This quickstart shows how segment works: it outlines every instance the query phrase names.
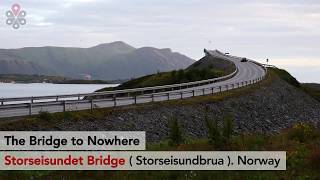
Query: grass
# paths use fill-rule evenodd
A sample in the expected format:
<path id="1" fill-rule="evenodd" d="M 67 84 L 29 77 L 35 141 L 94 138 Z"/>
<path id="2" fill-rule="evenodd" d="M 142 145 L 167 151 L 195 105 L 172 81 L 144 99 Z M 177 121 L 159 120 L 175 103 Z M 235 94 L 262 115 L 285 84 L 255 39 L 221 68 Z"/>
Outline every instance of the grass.
<path id="1" fill-rule="evenodd" d="M 165 72 L 149 75 L 128 81 L 115 88 L 105 88 L 97 91 L 99 92 L 103 91 L 118 90 L 126 89 L 139 88 L 157 86 L 176 84 L 184 83 L 203 80 L 215 78 L 223 76 L 232 73 L 235 69 L 235 65 L 227 61 L 209 56 L 205 56 L 200 60 L 196 62 L 187 68 L 176 71 L 176 70 L 169 72 Z"/>
<path id="2" fill-rule="evenodd" d="M 299 83 L 300 82 L 295 79 L 297 78 L 294 78 L 291 74 L 286 71 L 282 69 L 274 68 L 268 68 L 271 70 L 275 73 L 282 79 L 286 81 L 288 83 L 298 88 L 302 87 L 301 86 L 301 84 Z"/>
<path id="3" fill-rule="evenodd" d="M 139 179 L 212 179 L 295 179 L 316 179 L 320 177 L 319 165 L 320 163 L 320 130 L 309 124 L 297 124 L 291 128 L 284 130 L 280 133 L 275 135 L 255 134 L 243 134 L 230 136 L 230 140 L 227 147 L 222 141 L 218 148 L 210 142 L 210 138 L 196 139 L 187 139 L 178 145 L 170 143 L 170 140 L 152 144 L 147 144 L 147 150 L 152 151 L 215 151 L 219 150 L 244 151 L 287 151 L 287 171 L 118 171 L 114 172 L 108 171 L 17 171 L 13 172 L 5 171 L 0 172 L 0 177 L 10 179 L 14 177 L 17 179 L 78 179 Z"/>
<path id="4" fill-rule="evenodd" d="M 222 71 L 215 70 L 214 68 L 208 68 L 200 70 L 196 69 L 188 70 L 182 70 L 167 72 L 159 73 L 152 75 L 145 76 L 140 78 L 134 79 L 124 83 L 117 87 L 109 88 L 105 88 L 97 91 L 99 92 L 103 91 L 118 90 L 126 89 L 139 88 L 157 86 L 176 84 L 197 81 L 206 79 L 210 79 L 218 77 L 225 75 L 226 74 Z"/>
<path id="5" fill-rule="evenodd" d="M 286 71 L 282 69 L 275 68 L 271 68 L 269 69 L 276 73 L 279 77 L 287 82 L 292 85 L 302 90 L 317 100 L 320 101 L 320 85 L 318 84 L 310 83 L 302 84 L 299 82 L 291 75 Z"/>
<path id="6" fill-rule="evenodd" d="M 320 85 L 318 84 L 302 84 L 302 87 L 304 91 L 319 101 L 320 101 Z"/>

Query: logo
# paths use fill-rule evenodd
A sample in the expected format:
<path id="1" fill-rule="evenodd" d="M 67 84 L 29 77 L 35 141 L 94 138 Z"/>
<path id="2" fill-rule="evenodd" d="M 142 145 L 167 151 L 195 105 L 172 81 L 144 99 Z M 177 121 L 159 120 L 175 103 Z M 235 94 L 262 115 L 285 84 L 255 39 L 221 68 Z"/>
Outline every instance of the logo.
<path id="1" fill-rule="evenodd" d="M 27 22 L 25 18 L 27 14 L 26 11 L 22 10 L 21 11 L 21 6 L 18 4 L 13 4 L 10 11 L 9 9 L 6 13 L 7 21 L 6 19 L 6 24 L 13 27 L 15 29 L 19 29 L 21 25 L 26 25 Z"/>

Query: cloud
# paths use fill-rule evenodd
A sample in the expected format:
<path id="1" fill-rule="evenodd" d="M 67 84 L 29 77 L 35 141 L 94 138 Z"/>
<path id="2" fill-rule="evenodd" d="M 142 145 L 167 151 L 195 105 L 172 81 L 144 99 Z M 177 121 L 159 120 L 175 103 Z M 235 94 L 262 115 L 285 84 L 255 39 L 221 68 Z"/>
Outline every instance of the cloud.
<path id="1" fill-rule="evenodd" d="M 248 0 L 244 1 L 234 0 L 123 0 L 57 0 L 53 1 L 21 0 L 20 4 L 28 13 L 28 25 L 14 32 L 10 27 L 1 27 L 0 48 L 13 48 L 27 46 L 43 46 L 47 45 L 88 47 L 101 43 L 122 40 L 138 47 L 145 46 L 168 47 L 197 59 L 201 57 L 203 48 L 220 49 L 239 55 L 248 57 L 263 61 L 267 58 L 284 63 L 300 66 L 311 63 L 306 59 L 312 59 L 312 62 L 319 62 L 320 53 L 319 49 L 320 45 L 320 0 Z M 0 12 L 5 12 L 10 6 L 13 1 L 5 0 L 0 2 Z"/>

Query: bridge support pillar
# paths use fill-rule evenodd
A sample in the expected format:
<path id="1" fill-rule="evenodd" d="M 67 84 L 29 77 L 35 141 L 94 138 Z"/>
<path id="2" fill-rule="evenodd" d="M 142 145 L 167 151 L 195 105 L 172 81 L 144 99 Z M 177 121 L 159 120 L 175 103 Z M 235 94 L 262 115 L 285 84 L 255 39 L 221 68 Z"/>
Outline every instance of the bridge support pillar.
<path id="1" fill-rule="evenodd" d="M 214 93 L 214 88 L 212 86 L 211 91 L 213 95 Z"/>
<path id="2" fill-rule="evenodd" d="M 30 103 L 29 106 L 29 114 L 31 117 L 32 113 L 32 103 Z"/>
<path id="3" fill-rule="evenodd" d="M 192 90 L 192 94 L 194 95 L 192 95 L 194 98 L 195 94 L 195 90 Z"/>
<path id="4" fill-rule="evenodd" d="M 152 101 L 153 103 L 154 101 L 154 94 L 151 95 Z"/>
<path id="5" fill-rule="evenodd" d="M 94 106 L 93 99 L 91 99 L 90 102 L 90 106 L 91 112 L 94 108 Z"/>
<path id="6" fill-rule="evenodd" d="M 63 112 L 66 112 L 66 101 L 64 101 L 62 102 L 63 108 Z"/>
<path id="7" fill-rule="evenodd" d="M 134 96 L 134 104 L 137 104 L 137 96 Z"/>
<path id="8" fill-rule="evenodd" d="M 222 87 L 220 85 L 219 88 L 220 92 L 222 92 Z"/>
<path id="9" fill-rule="evenodd" d="M 117 105 L 116 96 L 113 97 L 114 107 L 118 106 Z"/>

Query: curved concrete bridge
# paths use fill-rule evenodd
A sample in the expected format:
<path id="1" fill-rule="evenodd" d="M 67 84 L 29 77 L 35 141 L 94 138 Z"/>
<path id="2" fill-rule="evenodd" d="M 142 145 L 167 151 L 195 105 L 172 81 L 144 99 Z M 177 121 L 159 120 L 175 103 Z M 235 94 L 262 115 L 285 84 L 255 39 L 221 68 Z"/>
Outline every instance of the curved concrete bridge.
<path id="1" fill-rule="evenodd" d="M 223 53 L 217 50 L 211 51 L 206 51 L 207 54 L 215 57 L 224 59 L 233 62 L 235 65 L 237 70 L 228 76 L 201 81 L 180 84 L 152 87 L 113 91 L 96 93 L 50 96 L 32 97 L 14 98 L 0 99 L 0 118 L 21 116 L 38 114 L 39 112 L 44 111 L 53 113 L 55 112 L 74 111 L 99 108 L 122 106 L 169 100 L 176 99 L 181 99 L 211 94 L 245 86 L 262 81 L 266 75 L 267 70 L 263 65 L 251 60 L 247 62 L 241 62 L 242 58 L 223 54 Z M 98 99 L 94 97 L 106 97 L 102 99 Z"/>

